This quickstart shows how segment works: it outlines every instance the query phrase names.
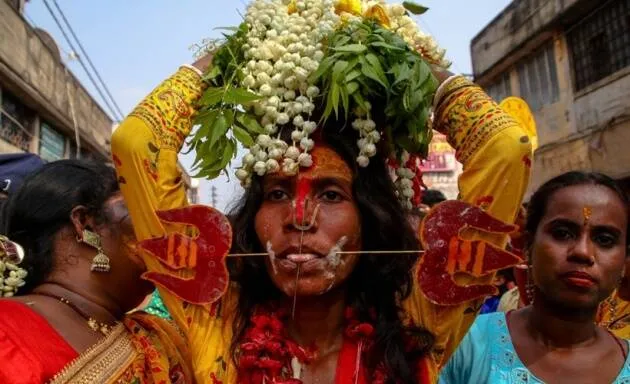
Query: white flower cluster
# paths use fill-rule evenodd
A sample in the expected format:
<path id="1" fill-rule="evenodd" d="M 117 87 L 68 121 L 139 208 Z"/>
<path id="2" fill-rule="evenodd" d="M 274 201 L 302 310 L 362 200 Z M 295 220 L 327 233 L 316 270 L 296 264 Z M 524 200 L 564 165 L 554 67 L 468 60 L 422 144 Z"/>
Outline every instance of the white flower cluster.
<path id="1" fill-rule="evenodd" d="M 376 145 L 380 141 L 381 135 L 376 128 L 376 124 L 370 117 L 370 112 L 371 106 L 369 102 L 366 102 L 367 111 L 356 110 L 355 115 L 359 117 L 352 122 L 352 127 L 359 132 L 360 138 L 357 142 L 359 149 L 359 154 L 356 160 L 359 166 L 366 167 L 369 165 L 369 158 L 375 155 L 377 151 Z"/>
<path id="2" fill-rule="evenodd" d="M 259 135 L 235 175 L 246 188 L 254 174 L 261 176 L 282 170 L 286 175 L 295 175 L 301 167 L 309 167 L 312 163 L 310 152 L 314 145 L 312 134 L 317 128 L 317 123 L 311 119 L 315 109 L 314 100 L 322 91 L 308 81 L 309 76 L 316 71 L 325 55 L 324 39 L 346 22 L 363 19 L 359 13 L 336 12 L 340 3 L 353 3 L 346 0 L 253 0 L 246 10 L 245 21 L 250 29 L 243 48 L 247 62 L 243 71 L 242 86 L 262 96 L 262 99 L 251 104 L 249 112 L 255 114 L 266 133 Z M 388 5 L 382 0 L 359 0 L 363 14 L 377 5 L 385 10 L 390 28 L 404 38 L 407 43 L 419 50 L 430 61 L 446 64 L 444 53 L 431 37 L 421 32 L 402 5 Z M 380 135 L 369 111 L 355 111 L 352 127 L 359 132 L 360 138 L 357 143 L 360 151 L 356 161 L 364 168 L 369 164 L 369 158 L 376 154 Z M 279 130 L 291 127 L 291 145 L 281 140 Z M 400 190 L 402 195 L 408 195 L 414 191 L 407 188 Z M 402 176 L 401 183 L 408 184 Z"/>
<path id="3" fill-rule="evenodd" d="M 435 40 L 429 35 L 424 33 L 419 29 L 417 24 L 407 13 L 405 7 L 401 4 L 394 4 L 386 6 L 387 13 L 390 20 L 390 28 L 400 36 L 412 47 L 419 51 L 426 59 L 443 68 L 447 68 L 452 64 L 445 57 L 446 50 L 439 47 Z"/>
<path id="4" fill-rule="evenodd" d="M 19 288 L 25 285 L 25 279 L 27 276 L 27 272 L 16 264 L 10 261 L 0 259 L 0 297 L 13 297 Z"/>
<path id="5" fill-rule="evenodd" d="M 395 184 L 397 191 L 398 198 L 405 209 L 411 210 L 413 206 L 411 201 L 415 194 L 413 187 L 413 180 L 416 176 L 415 169 L 404 167 L 408 162 L 410 157 L 408 152 L 403 151 L 401 166 L 396 171 L 397 180 L 396 180 Z"/>
<path id="6" fill-rule="evenodd" d="M 320 94 L 320 90 L 308 82 L 308 78 L 318 67 L 324 56 L 322 40 L 337 28 L 339 17 L 335 14 L 334 0 L 302 0 L 295 2 L 284 0 L 256 0 L 248 7 L 245 19 L 250 27 L 247 42 L 243 47 L 248 62 L 244 71 L 243 86 L 263 96 L 262 100 L 253 104 L 252 109 L 266 132 L 258 136 L 255 144 L 244 158 L 241 168 L 237 172 L 237 177 L 244 185 L 248 184 L 253 174 L 262 175 L 282 170 L 289 175 L 296 174 L 300 166 L 307 167 L 313 163 L 309 153 L 315 142 L 309 137 L 317 128 L 317 123 L 310 118 L 315 108 L 313 99 Z M 280 139 L 279 128 L 292 126 L 290 146 Z"/>

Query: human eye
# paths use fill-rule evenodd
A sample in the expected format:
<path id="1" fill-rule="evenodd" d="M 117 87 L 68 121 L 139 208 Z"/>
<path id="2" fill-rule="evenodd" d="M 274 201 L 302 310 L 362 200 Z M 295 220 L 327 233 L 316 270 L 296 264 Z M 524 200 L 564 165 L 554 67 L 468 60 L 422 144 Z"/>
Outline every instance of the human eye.
<path id="1" fill-rule="evenodd" d="M 266 200 L 271 201 L 281 201 L 288 200 L 289 196 L 287 192 L 280 188 L 275 188 L 271 190 L 265 195 Z"/>
<path id="2" fill-rule="evenodd" d="M 560 226 L 554 226 L 551 230 L 551 234 L 554 239 L 560 241 L 567 241 L 575 238 L 575 233 L 567 227 L 562 225 L 558 225 Z"/>
<path id="3" fill-rule="evenodd" d="M 593 241 L 601 247 L 604 248 L 611 248 L 615 246 L 618 242 L 618 237 L 613 234 L 609 233 L 598 233 L 593 236 Z"/>
<path id="4" fill-rule="evenodd" d="M 344 200 L 344 198 L 343 194 L 333 189 L 328 189 L 324 191 L 319 195 L 320 199 L 327 202 L 340 202 Z"/>

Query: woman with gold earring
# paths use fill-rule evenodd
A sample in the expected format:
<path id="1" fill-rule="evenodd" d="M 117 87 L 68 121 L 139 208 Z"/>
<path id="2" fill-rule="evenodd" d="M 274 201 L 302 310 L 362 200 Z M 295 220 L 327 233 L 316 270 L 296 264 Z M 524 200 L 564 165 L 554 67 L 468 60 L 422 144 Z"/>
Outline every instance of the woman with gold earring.
<path id="1" fill-rule="evenodd" d="M 141 313 L 126 314 L 138 305 L 153 288 L 149 282 L 139 279 L 146 267 L 135 254 L 133 228 L 113 169 L 104 165 L 75 160 L 65 160 L 48 164 L 25 181 L 23 187 L 8 200 L 3 233 L 15 243 L 4 238 L 0 250 L 0 279 L 5 298 L 0 300 L 0 382 L 5 384 L 32 383 L 190 383 L 189 359 L 186 345 L 174 326 L 163 320 Z"/>

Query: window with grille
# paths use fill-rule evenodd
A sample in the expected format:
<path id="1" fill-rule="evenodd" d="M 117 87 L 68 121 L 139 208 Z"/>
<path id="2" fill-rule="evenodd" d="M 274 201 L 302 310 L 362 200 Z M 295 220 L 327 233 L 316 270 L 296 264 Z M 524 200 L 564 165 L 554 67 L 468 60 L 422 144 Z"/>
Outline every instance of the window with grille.
<path id="1" fill-rule="evenodd" d="M 521 97 L 525 100 L 533 111 L 538 111 L 544 106 L 552 104 L 559 100 L 559 89 L 553 41 L 550 41 L 532 55 L 520 62 L 517 66 L 519 81 L 520 93 Z"/>
<path id="2" fill-rule="evenodd" d="M 486 91 L 496 102 L 500 102 L 504 99 L 512 95 L 511 88 L 509 71 L 500 76 L 496 82 L 487 87 Z"/>
<path id="3" fill-rule="evenodd" d="M 3 89 L 1 94 L 0 113 L 0 138 L 25 151 L 28 152 L 32 136 L 31 132 L 34 116 L 34 112 L 24 105 L 15 97 L 7 91 Z"/>
<path id="4" fill-rule="evenodd" d="M 574 75 L 574 81 L 576 92 L 630 65 L 630 0 L 614 0 L 568 29 L 567 38 L 571 53 Z"/>
<path id="5" fill-rule="evenodd" d="M 46 161 L 54 161 L 63 159 L 65 150 L 65 137 L 53 128 L 48 123 L 42 123 L 40 129 L 40 144 L 39 153 L 40 157 Z"/>

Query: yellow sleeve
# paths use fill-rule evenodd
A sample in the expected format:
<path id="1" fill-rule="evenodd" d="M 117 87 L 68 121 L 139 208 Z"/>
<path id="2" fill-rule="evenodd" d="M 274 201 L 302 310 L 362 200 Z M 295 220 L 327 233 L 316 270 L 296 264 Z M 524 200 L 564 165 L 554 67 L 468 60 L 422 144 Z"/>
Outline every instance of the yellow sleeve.
<path id="1" fill-rule="evenodd" d="M 127 116 L 113 134 L 111 142 L 113 158 L 119 178 L 119 183 L 132 219 L 136 235 L 138 241 L 165 236 L 169 230 L 157 216 L 157 211 L 183 207 L 188 204 L 180 171 L 177 166 L 178 153 L 192 126 L 193 103 L 202 93 L 202 82 L 199 74 L 187 67 L 182 67 L 177 73 L 162 83 Z M 183 321 L 182 304 L 174 304 L 170 293 L 160 291 L 169 310 L 183 330 L 187 325 Z M 149 271 L 161 271 L 165 268 L 156 260 L 143 251 L 143 257 Z"/>
<path id="2" fill-rule="evenodd" d="M 607 329 L 620 339 L 630 339 L 630 302 L 627 301 L 620 297 L 617 290 L 615 290 L 610 297 L 601 303 L 600 304 L 596 320 L 598 325 Z"/>
<path id="3" fill-rule="evenodd" d="M 163 237 L 170 233 L 187 233 L 186 226 L 165 224 L 155 212 L 187 207 L 188 203 L 178 164 L 178 154 L 186 137 L 190 133 L 195 112 L 194 104 L 201 95 L 204 87 L 199 73 L 188 67 L 184 67 L 162 83 L 146 97 L 120 125 L 113 134 L 111 143 L 113 158 L 119 178 L 119 183 L 131 216 L 138 241 Z M 229 329 L 223 330 L 223 321 L 216 311 L 211 312 L 205 307 L 185 304 L 182 300 L 166 289 L 158 288 L 163 299 L 173 318 L 189 340 L 197 382 L 208 382 L 211 371 L 216 373 L 216 377 L 221 377 L 229 357 Z M 141 253 L 149 271 L 172 274 L 172 270 L 167 270 L 157 259 L 146 252 Z M 186 271 L 180 271 L 177 275 L 186 276 Z"/>
<path id="4" fill-rule="evenodd" d="M 528 137 L 516 121 L 498 107 L 479 87 L 460 77 L 451 82 L 441 94 L 435 112 L 436 129 L 446 134 L 456 151 L 457 159 L 465 165 L 459 180 L 460 200 L 480 207 L 496 219 L 509 224 L 514 222 L 529 180 L 532 151 Z M 482 302 L 482 298 L 459 305 L 445 306 L 429 301 L 420 289 L 419 284 L 415 282 L 411 296 L 401 304 L 412 324 L 423 327 L 432 332 L 436 338 L 432 359 L 434 374 L 445 364 L 473 322 Z M 477 232 L 472 237 L 500 247 L 505 247 L 508 236 Z M 469 275 L 456 274 L 455 279 L 458 285 L 487 284 L 492 281 L 493 274 L 474 279 Z"/>

